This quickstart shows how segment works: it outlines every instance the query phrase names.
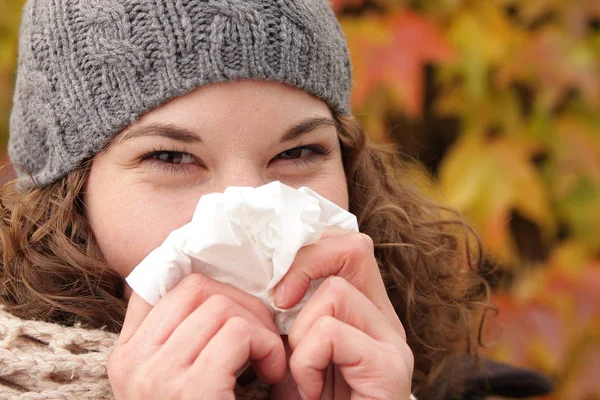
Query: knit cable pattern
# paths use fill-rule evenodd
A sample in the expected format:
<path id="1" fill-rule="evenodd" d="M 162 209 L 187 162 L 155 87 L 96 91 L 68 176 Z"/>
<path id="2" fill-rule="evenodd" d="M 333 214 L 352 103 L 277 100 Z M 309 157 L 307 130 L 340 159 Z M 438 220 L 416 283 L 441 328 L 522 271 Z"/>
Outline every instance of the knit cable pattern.
<path id="1" fill-rule="evenodd" d="M 46 322 L 22 320 L 0 309 L 0 399 L 64 399 L 73 400 L 96 399 L 113 399 L 106 367 L 108 358 L 117 338 L 116 334 L 99 330 L 89 330 L 76 327 L 67 327 Z"/>

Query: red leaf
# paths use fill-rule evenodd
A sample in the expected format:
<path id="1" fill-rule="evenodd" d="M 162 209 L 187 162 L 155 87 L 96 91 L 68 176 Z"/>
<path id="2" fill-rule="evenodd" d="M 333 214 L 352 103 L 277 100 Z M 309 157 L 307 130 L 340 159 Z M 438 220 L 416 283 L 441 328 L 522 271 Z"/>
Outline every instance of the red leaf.
<path id="1" fill-rule="evenodd" d="M 507 295 L 497 294 L 494 299 L 494 303 L 500 311 L 499 315 L 491 321 L 491 325 L 487 329 L 487 337 L 494 339 L 500 337 L 496 344 L 489 350 L 496 351 L 500 348 L 509 361 L 516 365 L 529 366 L 533 360 L 543 364 L 544 369 L 553 370 L 559 368 L 564 362 L 567 356 L 568 348 L 567 333 L 557 312 L 551 308 L 538 301 L 520 301 Z M 533 350 L 541 348 L 547 351 L 545 360 L 535 360 Z"/>
<path id="2" fill-rule="evenodd" d="M 410 116 L 417 117 L 421 114 L 423 93 L 423 68 L 425 64 L 449 59 L 454 55 L 453 51 L 445 40 L 437 27 L 420 15 L 405 11 L 395 12 L 385 16 L 367 15 L 358 20 L 346 20 L 343 24 L 347 34 L 354 64 L 354 76 L 356 84 L 353 95 L 353 105 L 359 108 L 363 106 L 373 91 L 380 87 L 387 87 L 397 104 Z"/>
<path id="3" fill-rule="evenodd" d="M 345 5 L 346 6 L 357 7 L 363 5 L 365 2 L 365 0 L 330 0 L 331 6 L 332 4 L 333 10 L 337 13 L 339 13 Z"/>
<path id="4" fill-rule="evenodd" d="M 598 373 L 600 370 L 600 344 L 595 344 L 592 348 L 587 351 L 582 362 L 582 368 L 578 372 L 570 385 L 569 398 L 572 399 L 589 399 L 598 398 L 600 395 L 600 381 L 598 378 Z"/>

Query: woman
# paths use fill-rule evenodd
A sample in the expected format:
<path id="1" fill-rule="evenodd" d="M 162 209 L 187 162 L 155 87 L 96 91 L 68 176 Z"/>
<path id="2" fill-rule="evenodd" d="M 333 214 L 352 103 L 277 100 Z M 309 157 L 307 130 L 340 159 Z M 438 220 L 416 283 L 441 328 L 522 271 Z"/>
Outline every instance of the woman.
<path id="1" fill-rule="evenodd" d="M 478 246 L 470 245 L 468 231 L 460 219 L 441 218 L 445 210 L 430 203 L 411 188 L 392 156 L 369 142 L 360 124 L 351 117 L 349 99 L 352 75 L 344 36 L 326 0 L 167 0 L 156 2 L 136 0 L 28 1 L 23 12 L 17 84 L 11 120 L 10 155 L 21 176 L 2 189 L 2 281 L 0 293 L 9 332 L 35 340 L 11 346 L 10 356 L 33 348 L 30 357 L 47 360 L 36 352 L 45 346 L 95 372 L 84 375 L 49 369 L 37 373 L 16 366 L 2 380 L 19 395 L 36 392 L 40 396 L 143 398 L 265 398 L 286 399 L 351 398 L 404 399 L 412 392 L 424 399 L 441 398 L 449 385 L 434 384 L 457 354 L 474 353 L 487 287 L 478 274 Z M 197 274 L 187 277 L 152 308 L 127 288 L 122 279 L 172 231 L 189 221 L 200 196 L 232 186 L 259 186 L 277 179 L 292 187 L 307 186 L 358 216 L 361 234 L 329 229 L 317 244 L 300 249 L 289 273 L 276 288 L 275 301 L 283 308 L 297 304 L 312 279 L 327 278 L 301 311 L 287 338 L 278 336 L 266 306 L 244 292 Z M 86 336 L 90 331 L 101 339 L 76 342 L 78 350 L 64 345 L 66 335 Z M 249 360 L 258 377 L 235 376 Z M 113 349 L 108 335 L 108 331 L 120 334 Z M 110 360 L 97 358 L 110 353 Z"/>

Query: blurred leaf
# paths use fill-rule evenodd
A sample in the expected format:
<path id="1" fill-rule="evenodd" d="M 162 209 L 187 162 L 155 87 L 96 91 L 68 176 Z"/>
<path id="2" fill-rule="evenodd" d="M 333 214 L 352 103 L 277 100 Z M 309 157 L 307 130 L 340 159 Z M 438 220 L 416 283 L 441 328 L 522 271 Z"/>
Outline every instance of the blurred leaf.
<path id="1" fill-rule="evenodd" d="M 447 33 L 448 37 L 453 45 L 460 50 L 460 56 L 455 64 L 449 66 L 450 70 L 459 73 L 464 81 L 468 101 L 479 101 L 487 97 L 489 89 L 489 67 L 507 59 L 519 48 L 519 44 L 522 39 L 520 32 L 512 29 L 501 9 L 494 7 L 491 2 L 474 2 L 472 7 L 461 9 L 453 18 Z"/>
<path id="2" fill-rule="evenodd" d="M 464 86 L 444 88 L 435 105 L 435 109 L 440 115 L 449 116 L 459 116 L 462 123 L 462 129 L 465 135 L 476 134 L 485 135 L 493 130 L 497 134 L 519 137 L 525 134 L 528 139 L 535 139 L 534 135 L 528 135 L 529 126 L 523 118 L 518 97 L 514 91 L 510 88 L 503 90 L 490 89 L 489 98 L 485 101 L 475 101 L 471 99 Z"/>
<path id="3" fill-rule="evenodd" d="M 494 302 L 501 312 L 493 322 L 493 328 L 501 330 L 501 336 L 498 342 L 494 346 L 492 353 L 497 357 L 502 354 L 501 359 L 508 360 L 517 365 L 529 366 L 548 373 L 556 373 L 565 362 L 569 348 L 566 335 L 563 328 L 563 323 L 558 315 L 548 306 L 536 301 L 516 299 L 507 294 L 499 294 L 494 297 Z"/>
<path id="4" fill-rule="evenodd" d="M 332 7 L 336 13 L 340 12 L 344 6 L 358 7 L 364 4 L 366 0 L 330 0 Z"/>
<path id="5" fill-rule="evenodd" d="M 518 139 L 499 138 L 487 139 L 477 135 L 463 137 L 449 152 L 440 168 L 440 188 L 447 202 L 469 216 L 481 231 L 484 242 L 494 254 L 504 261 L 514 262 L 517 258 L 510 236 L 509 219 L 511 212 L 515 210 L 525 217 L 550 231 L 554 229 L 554 221 L 551 213 L 547 194 L 541 177 L 529 160 L 536 148 L 529 143 Z"/>
<path id="6" fill-rule="evenodd" d="M 518 284 L 510 292 L 497 294 L 494 301 L 501 313 L 488 327 L 488 332 L 502 330 L 501 336 L 489 352 L 494 358 L 541 370 L 557 380 L 557 392 L 553 398 L 562 399 L 587 399 L 591 395 L 600 395 L 600 388 L 597 382 L 597 369 L 599 365 L 600 323 L 600 260 L 579 243 L 572 241 L 557 247 L 551 256 L 547 268 L 535 270 L 522 276 Z"/>
<path id="7" fill-rule="evenodd" d="M 406 11 L 399 11 L 384 15 L 369 14 L 359 19 L 344 19 L 343 24 L 348 40 L 354 63 L 354 75 L 355 85 L 353 95 L 353 106 L 362 109 L 375 89 L 382 87 L 387 88 L 397 106 L 410 116 L 415 117 L 421 115 L 423 103 L 423 67 L 427 63 L 449 59 L 453 53 L 437 28 L 423 17 Z"/>
<path id="8" fill-rule="evenodd" d="M 552 150 L 552 158 L 549 168 L 552 194 L 556 204 L 559 217 L 567 223 L 573 235 L 593 248 L 600 250 L 599 238 L 600 232 L 600 118 L 592 117 L 586 120 L 584 116 L 578 116 L 573 113 L 558 120 L 556 126 L 558 134 Z"/>
<path id="9" fill-rule="evenodd" d="M 377 90 L 374 90 L 371 94 L 368 106 L 362 113 L 357 114 L 357 116 L 365 126 L 365 128 L 368 133 L 370 138 L 380 143 L 389 141 L 387 133 L 387 126 L 383 117 L 388 110 L 388 97 L 383 89 L 381 88 Z"/>
<path id="10" fill-rule="evenodd" d="M 600 66 L 598 62 L 598 49 L 594 47 L 591 41 L 583 40 L 568 36 L 558 27 L 553 26 L 527 36 L 520 48 L 520 53 L 501 71 L 502 80 L 520 80 L 533 81 L 538 87 L 541 93 L 539 99 L 542 103 L 542 107 L 548 109 L 554 106 L 569 89 L 577 89 L 585 98 L 596 106 L 600 106 Z"/>
<path id="11" fill-rule="evenodd" d="M 567 372 L 572 379 L 568 380 L 560 392 L 566 396 L 562 398 L 577 399 L 589 399 L 600 398 L 600 379 L 598 379 L 598 371 L 600 371 L 600 340 L 597 339 L 600 337 L 600 328 L 595 332 L 595 338 L 589 340 L 593 342 L 588 346 L 586 346 L 586 351 L 581 354 L 581 358 L 578 363 L 578 367 L 572 371 Z M 590 394 L 595 394 L 596 397 L 591 397 Z"/>
<path id="12" fill-rule="evenodd" d="M 593 253 L 578 241 L 570 240 L 562 243 L 555 248 L 547 263 L 548 268 L 558 271 L 561 271 L 568 275 L 577 275 L 588 266 L 593 255 Z"/>

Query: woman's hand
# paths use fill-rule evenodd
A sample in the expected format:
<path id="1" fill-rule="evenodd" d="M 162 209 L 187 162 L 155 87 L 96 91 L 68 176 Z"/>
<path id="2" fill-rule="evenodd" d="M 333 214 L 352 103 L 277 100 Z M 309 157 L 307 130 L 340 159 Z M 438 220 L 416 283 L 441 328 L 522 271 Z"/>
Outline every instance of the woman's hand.
<path id="1" fill-rule="evenodd" d="M 387 296 L 374 254 L 372 240 L 366 235 L 329 228 L 319 243 L 301 249 L 288 273 L 276 288 L 275 297 L 277 304 L 286 307 L 292 307 L 302 298 L 311 280 L 328 277 L 308 301 L 298 316 L 289 334 L 289 343 L 293 353 L 289 363 L 292 376 L 302 397 L 309 399 L 409 399 L 414 360 L 413 355 L 407 344 L 404 330 Z"/>
<path id="2" fill-rule="evenodd" d="M 267 308 L 257 299 L 239 290 L 198 274 L 194 274 L 184 279 L 153 307 L 148 304 L 134 293 L 131 297 L 122 331 L 108 364 L 108 374 L 116 399 L 233 399 L 237 373 L 250 359 L 259 377 L 266 382 L 275 383 L 285 378 L 286 356 L 283 344 Z"/>

